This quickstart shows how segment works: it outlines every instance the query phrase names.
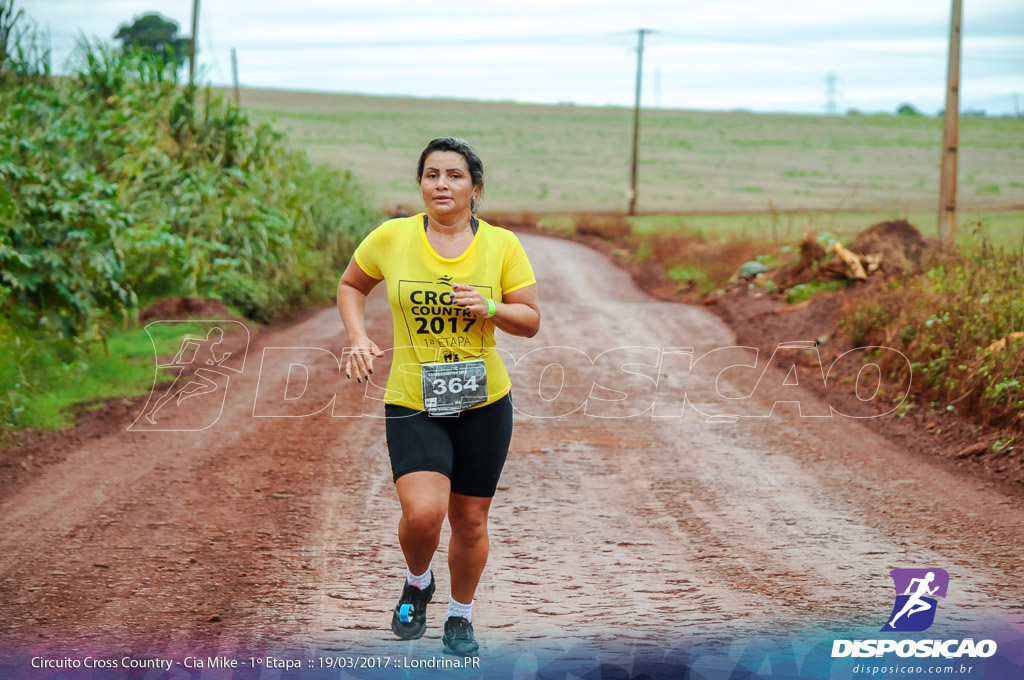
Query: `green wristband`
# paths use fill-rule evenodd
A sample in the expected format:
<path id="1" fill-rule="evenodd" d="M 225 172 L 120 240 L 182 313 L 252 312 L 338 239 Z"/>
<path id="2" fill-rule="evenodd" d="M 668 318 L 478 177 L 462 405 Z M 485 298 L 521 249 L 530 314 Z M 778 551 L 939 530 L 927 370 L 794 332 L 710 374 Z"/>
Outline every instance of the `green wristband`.
<path id="1" fill-rule="evenodd" d="M 488 309 L 487 318 L 490 318 L 494 316 L 496 312 L 496 304 L 494 300 L 487 298 L 488 305 Z"/>

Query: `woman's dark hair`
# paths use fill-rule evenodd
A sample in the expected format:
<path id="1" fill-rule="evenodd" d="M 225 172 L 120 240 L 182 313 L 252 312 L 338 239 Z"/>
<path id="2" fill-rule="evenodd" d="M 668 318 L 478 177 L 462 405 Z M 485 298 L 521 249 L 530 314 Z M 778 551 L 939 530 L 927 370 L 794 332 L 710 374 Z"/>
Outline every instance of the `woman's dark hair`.
<path id="1" fill-rule="evenodd" d="M 479 188 L 482 194 L 484 183 L 484 173 L 482 161 L 477 153 L 469 143 L 463 139 L 452 137 L 442 137 L 431 140 L 420 155 L 417 167 L 417 183 L 421 182 L 423 177 L 425 161 L 431 153 L 439 151 L 450 151 L 460 154 L 466 162 L 473 186 Z M 473 202 L 472 209 L 475 213 L 480 200 L 479 195 Z"/>

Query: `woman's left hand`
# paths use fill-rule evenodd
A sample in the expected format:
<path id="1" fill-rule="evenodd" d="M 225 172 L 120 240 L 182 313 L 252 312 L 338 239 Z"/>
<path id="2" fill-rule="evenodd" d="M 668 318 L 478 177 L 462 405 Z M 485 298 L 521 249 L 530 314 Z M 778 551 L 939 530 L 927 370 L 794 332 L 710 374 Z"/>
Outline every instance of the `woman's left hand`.
<path id="1" fill-rule="evenodd" d="M 478 317 L 487 318 L 489 311 L 489 306 L 487 298 L 480 293 L 473 285 L 456 283 L 451 285 L 453 286 L 453 297 L 455 304 L 467 309 Z"/>

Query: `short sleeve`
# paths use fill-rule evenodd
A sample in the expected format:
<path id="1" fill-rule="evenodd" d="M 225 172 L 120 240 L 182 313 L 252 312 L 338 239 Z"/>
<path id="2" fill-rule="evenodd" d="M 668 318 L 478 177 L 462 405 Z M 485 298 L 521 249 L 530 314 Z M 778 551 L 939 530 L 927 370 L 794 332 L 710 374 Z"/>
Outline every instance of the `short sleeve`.
<path id="1" fill-rule="evenodd" d="M 501 282 L 502 295 L 506 295 L 514 291 L 536 283 L 534 272 L 526 254 L 518 238 L 513 237 L 513 241 L 506 256 L 503 268 Z"/>
<path id="2" fill-rule="evenodd" d="M 384 278 L 380 265 L 383 259 L 382 236 L 382 226 L 379 226 L 366 236 L 356 249 L 353 256 L 358 266 L 370 277 L 380 280 Z"/>

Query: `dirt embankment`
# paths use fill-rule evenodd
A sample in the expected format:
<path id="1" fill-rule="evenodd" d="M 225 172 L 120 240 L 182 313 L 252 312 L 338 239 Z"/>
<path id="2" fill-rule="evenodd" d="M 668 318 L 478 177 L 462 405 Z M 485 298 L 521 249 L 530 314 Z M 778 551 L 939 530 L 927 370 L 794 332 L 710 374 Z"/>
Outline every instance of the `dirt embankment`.
<path id="1" fill-rule="evenodd" d="M 767 357 L 782 343 L 801 341 L 818 343 L 822 365 L 827 373 L 835 361 L 857 347 L 839 325 L 843 314 L 858 298 L 870 294 L 878 285 L 921 272 L 937 256 L 937 245 L 924 238 L 906 219 L 880 223 L 863 230 L 845 250 L 862 262 L 865 278 L 859 282 L 844 259 L 810 236 L 801 243 L 797 260 L 774 272 L 735 283 L 721 293 L 701 297 L 668 276 L 664 268 L 652 260 L 636 261 L 615 234 L 588 233 L 554 234 L 539 227 L 531 214 L 509 214 L 494 217 L 500 224 L 520 232 L 552 235 L 581 243 L 604 253 L 620 268 L 626 270 L 639 288 L 662 300 L 704 305 L 730 326 L 740 344 L 755 347 Z M 1018 429 L 984 426 L 963 413 L 938 409 L 893 410 L 894 404 L 871 399 L 868 407 L 848 385 L 859 373 L 859 363 L 839 360 L 821 383 L 803 385 L 847 413 L 868 416 L 888 415 L 873 418 L 871 427 L 898 446 L 999 485 L 1011 493 L 1024 494 L 1024 445 L 1009 451 L 992 449 L 995 442 L 1012 438 L 1024 444 Z M 785 291 L 802 283 L 852 280 L 853 284 L 839 291 L 823 292 L 796 304 L 787 304 Z M 906 383 L 881 377 L 880 389 L 896 395 L 906 392 Z M 755 283 L 770 279 L 775 282 L 774 291 Z"/>

